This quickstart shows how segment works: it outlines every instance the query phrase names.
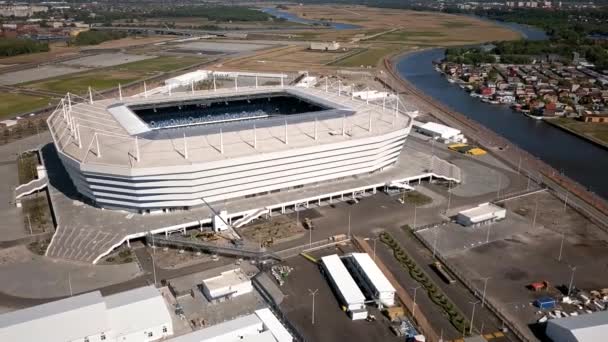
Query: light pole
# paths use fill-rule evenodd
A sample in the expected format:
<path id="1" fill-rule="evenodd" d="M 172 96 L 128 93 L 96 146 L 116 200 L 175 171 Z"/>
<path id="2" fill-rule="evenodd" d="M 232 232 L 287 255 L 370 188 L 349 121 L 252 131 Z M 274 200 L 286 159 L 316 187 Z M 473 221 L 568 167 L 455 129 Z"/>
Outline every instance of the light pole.
<path id="1" fill-rule="evenodd" d="M 491 224 L 487 224 L 488 228 L 487 227 L 486 243 L 486 244 L 489 243 L 490 232 Z"/>
<path id="2" fill-rule="evenodd" d="M 438 242 L 439 227 L 435 227 L 435 235 L 433 245 L 433 259 L 435 259 L 436 254 L 437 240 Z"/>
<path id="3" fill-rule="evenodd" d="M 26 214 L 28 215 L 26 216 L 28 221 L 29 231 L 30 229 L 30 235 L 33 235 L 33 231 L 31 225 L 31 223 L 30 214 Z"/>
<path id="4" fill-rule="evenodd" d="M 412 318 L 415 322 L 415 316 L 416 304 L 417 306 L 416 301 L 417 290 L 422 286 L 418 286 L 414 288 L 413 287 L 414 292 L 413 299 Z"/>
<path id="5" fill-rule="evenodd" d="M 574 274 L 576 270 L 576 266 L 568 266 L 571 270 L 572 271 L 570 280 L 568 290 L 568 296 L 570 296 L 573 285 L 574 278 Z"/>
<path id="6" fill-rule="evenodd" d="M 351 236 L 351 211 L 349 208 L 348 217 L 348 237 L 350 240 Z"/>
<path id="7" fill-rule="evenodd" d="M 473 331 L 473 326 L 475 310 L 476 306 L 479 302 L 480 301 L 474 301 L 476 302 L 471 302 L 469 303 L 473 305 L 472 313 L 471 317 L 470 326 L 469 332 L 472 333 Z"/>
<path id="8" fill-rule="evenodd" d="M 448 181 L 448 198 L 447 205 L 445 213 L 446 217 L 448 214 L 448 212 L 450 208 L 451 200 L 451 181 Z"/>
<path id="9" fill-rule="evenodd" d="M 308 289 L 309 292 L 312 297 L 312 315 L 311 322 L 313 326 L 315 323 L 315 297 L 318 291 L 318 289 L 315 289 L 314 291 L 310 289 Z"/>
<path id="10" fill-rule="evenodd" d="M 416 225 L 417 215 L 417 207 L 418 206 L 414 205 L 414 220 L 412 228 L 415 229 Z"/>
<path id="11" fill-rule="evenodd" d="M 484 280 L 484 285 L 482 297 L 482 302 L 481 306 L 484 307 L 485 305 L 485 300 L 487 285 L 489 279 L 491 279 L 491 277 L 486 277 L 481 279 Z"/>
<path id="12" fill-rule="evenodd" d="M 532 227 L 535 228 L 536 220 L 537 216 L 538 202 L 538 195 L 536 195 L 535 207 L 533 219 L 533 223 Z"/>
<path id="13" fill-rule="evenodd" d="M 562 234 L 559 253 L 558 260 L 559 261 L 561 261 L 562 257 L 563 246 L 564 244 L 565 237 L 565 233 L 566 232 L 562 231 Z"/>
<path id="14" fill-rule="evenodd" d="M 373 243 L 373 259 L 375 263 L 376 260 L 376 245 L 378 238 L 379 237 L 374 237 L 373 239 L 372 237 Z"/>
<path id="15" fill-rule="evenodd" d="M 501 175 L 498 171 L 498 180 L 497 195 L 497 199 L 500 198 L 501 181 L 502 179 L 501 180 Z"/>

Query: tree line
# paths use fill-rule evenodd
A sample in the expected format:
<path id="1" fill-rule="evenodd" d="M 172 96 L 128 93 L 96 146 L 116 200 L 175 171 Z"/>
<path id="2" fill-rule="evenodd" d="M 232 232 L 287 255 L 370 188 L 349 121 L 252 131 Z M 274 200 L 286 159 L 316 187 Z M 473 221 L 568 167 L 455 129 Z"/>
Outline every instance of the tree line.
<path id="1" fill-rule="evenodd" d="M 39 52 L 44 52 L 49 51 L 49 47 L 48 43 L 35 41 L 35 40 L 27 38 L 4 38 L 0 40 L 0 55 L 5 57 L 18 55 L 23 54 Z"/>

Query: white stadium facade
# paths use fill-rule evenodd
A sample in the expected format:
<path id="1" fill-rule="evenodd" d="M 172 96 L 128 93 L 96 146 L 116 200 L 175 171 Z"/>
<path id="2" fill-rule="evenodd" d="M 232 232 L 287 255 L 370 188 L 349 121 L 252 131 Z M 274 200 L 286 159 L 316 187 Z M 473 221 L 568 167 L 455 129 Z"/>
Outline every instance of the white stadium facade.
<path id="1" fill-rule="evenodd" d="M 304 88 L 256 88 L 226 89 L 201 93 L 97 101 L 94 106 L 90 103 L 66 104 L 66 110 L 55 113 L 49 120 L 49 126 L 61 159 L 78 191 L 100 207 L 126 209 L 141 212 L 193 208 L 208 203 L 290 189 L 355 175 L 377 172 L 395 163 L 411 127 L 411 118 L 396 111 L 386 110 L 344 96 L 330 95 L 324 91 Z M 223 118 L 205 120 L 188 116 L 180 120 L 174 118 L 168 119 L 161 125 L 158 121 L 146 121 L 136 113 L 150 112 L 156 120 L 186 111 L 185 107 L 196 109 L 209 108 Z M 284 113 L 292 109 L 294 114 Z M 271 107 L 276 113 L 266 110 Z"/>
<path id="2" fill-rule="evenodd" d="M 460 169 L 453 164 L 423 152 L 403 147 L 414 121 L 400 106 L 396 96 L 374 101 L 358 99 L 338 84 L 338 89 L 288 86 L 259 86 L 255 86 L 235 87 L 195 91 L 172 92 L 172 87 L 133 96 L 92 100 L 66 96 L 47 121 L 56 151 L 53 158 L 61 161 L 48 164 L 50 178 L 68 175 L 80 197 L 76 198 L 55 186 L 53 180 L 49 182 L 50 196 L 57 218 L 57 228 L 46 254 L 52 257 L 95 263 L 120 245 L 149 234 L 170 233 L 212 224 L 214 230 L 236 228 L 262 215 L 272 215 L 354 199 L 388 189 L 411 189 L 409 183 L 436 178 L 460 182 Z"/>

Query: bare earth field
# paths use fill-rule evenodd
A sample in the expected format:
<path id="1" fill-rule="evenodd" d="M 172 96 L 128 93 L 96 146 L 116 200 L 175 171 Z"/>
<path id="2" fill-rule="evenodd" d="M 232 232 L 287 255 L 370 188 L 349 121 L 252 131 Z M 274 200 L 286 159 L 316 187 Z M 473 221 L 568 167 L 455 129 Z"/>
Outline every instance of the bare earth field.
<path id="1" fill-rule="evenodd" d="M 331 18 L 332 21 L 350 23 L 362 26 L 366 29 L 380 29 L 384 30 L 395 27 L 405 33 L 403 38 L 415 40 L 419 40 L 423 37 L 441 38 L 442 42 L 448 45 L 456 45 L 464 43 L 519 39 L 519 34 L 490 23 L 474 18 L 441 13 L 386 9 L 357 6 L 292 6 L 289 11 L 300 16 L 304 16 L 308 19 L 326 19 Z"/>

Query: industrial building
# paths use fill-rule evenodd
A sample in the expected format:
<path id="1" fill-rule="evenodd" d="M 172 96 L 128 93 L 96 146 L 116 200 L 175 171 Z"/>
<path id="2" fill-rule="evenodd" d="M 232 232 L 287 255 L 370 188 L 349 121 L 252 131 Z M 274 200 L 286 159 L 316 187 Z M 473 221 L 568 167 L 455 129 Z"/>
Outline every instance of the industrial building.
<path id="1" fill-rule="evenodd" d="M 173 342 L 240 342 L 245 341 L 268 342 L 290 342 L 294 340 L 289 332 L 268 308 L 264 308 L 256 311 L 252 314 L 241 317 L 187 334 L 167 340 Z"/>
<path id="2" fill-rule="evenodd" d="M 485 224 L 492 223 L 504 219 L 506 216 L 506 209 L 498 206 L 491 203 L 483 203 L 473 208 L 461 211 L 458 213 L 456 219 L 459 224 L 469 227 L 473 227 Z"/>
<path id="3" fill-rule="evenodd" d="M 331 42 L 311 42 L 309 46 L 310 51 L 311 50 L 324 51 L 336 51 L 340 48 L 340 44 L 337 42 L 333 41 Z"/>
<path id="4" fill-rule="evenodd" d="M 565 318 L 552 319 L 547 322 L 546 335 L 554 342 L 591 342 L 604 341 L 608 335 L 608 311 L 600 311 L 592 313 L 577 316 L 563 317 Z"/>
<path id="5" fill-rule="evenodd" d="M 355 278 L 368 295 L 368 297 L 376 301 L 381 306 L 386 306 L 390 307 L 395 305 L 395 289 L 371 257 L 366 253 L 353 253 L 345 258 L 346 263 L 349 269 Z"/>
<path id="6" fill-rule="evenodd" d="M 105 297 L 98 291 L 83 294 L 52 302 L 0 315 L 0 341 L 30 341 L 63 342 L 69 341 L 90 342 L 108 341 L 106 342 L 155 341 L 173 335 L 173 326 L 170 314 L 163 298 L 159 291 L 153 286 L 147 286 Z"/>
<path id="7" fill-rule="evenodd" d="M 203 292 L 209 301 L 221 301 L 242 295 L 253 291 L 253 287 L 250 278 L 239 268 L 236 268 L 222 272 L 220 275 L 202 280 L 203 288 Z"/>
<path id="8" fill-rule="evenodd" d="M 334 254 L 335 255 L 326 256 L 321 258 L 323 269 L 327 277 L 339 298 L 340 303 L 347 309 L 350 317 L 354 320 L 365 319 L 367 316 L 367 311 L 365 305 L 366 298 L 349 272 L 338 255 Z"/>
<path id="9" fill-rule="evenodd" d="M 433 122 L 422 123 L 420 122 L 415 122 L 414 127 L 417 132 L 430 137 L 438 141 L 446 144 L 457 143 L 465 143 L 468 141 L 461 132 L 460 130 L 441 124 Z"/>

